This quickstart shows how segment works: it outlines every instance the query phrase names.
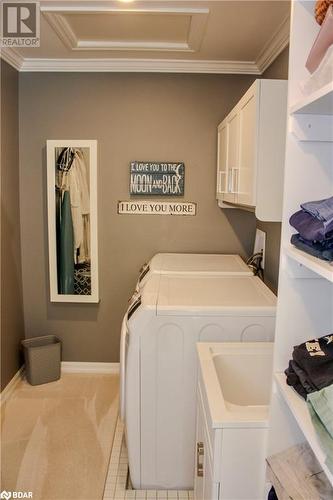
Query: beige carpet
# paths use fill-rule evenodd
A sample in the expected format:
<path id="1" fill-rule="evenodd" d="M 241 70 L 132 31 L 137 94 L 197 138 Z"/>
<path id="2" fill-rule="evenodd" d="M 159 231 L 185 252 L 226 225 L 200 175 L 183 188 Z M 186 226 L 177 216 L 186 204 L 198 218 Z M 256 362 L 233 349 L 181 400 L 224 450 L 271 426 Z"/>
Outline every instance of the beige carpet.
<path id="1" fill-rule="evenodd" d="M 1 412 L 2 435 L 1 439 L 2 477 L 1 490 L 33 492 L 33 500 L 100 500 L 103 496 L 103 491 L 118 413 L 118 376 L 106 374 L 63 374 L 59 381 L 39 386 L 30 386 L 26 381 L 21 381 L 10 399 L 2 405 Z"/>

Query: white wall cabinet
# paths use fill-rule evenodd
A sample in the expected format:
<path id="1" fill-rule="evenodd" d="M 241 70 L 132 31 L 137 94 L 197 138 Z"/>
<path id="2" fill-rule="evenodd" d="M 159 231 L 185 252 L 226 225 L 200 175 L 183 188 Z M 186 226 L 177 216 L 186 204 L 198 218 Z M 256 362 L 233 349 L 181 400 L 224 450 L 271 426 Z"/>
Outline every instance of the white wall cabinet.
<path id="1" fill-rule="evenodd" d="M 258 220 L 269 221 L 282 221 L 282 199 L 285 145 L 287 94 L 287 82 L 282 80 L 269 80 L 257 79 L 239 102 L 218 127 L 217 197 L 218 203 L 221 208 L 243 208 L 254 211 Z"/>

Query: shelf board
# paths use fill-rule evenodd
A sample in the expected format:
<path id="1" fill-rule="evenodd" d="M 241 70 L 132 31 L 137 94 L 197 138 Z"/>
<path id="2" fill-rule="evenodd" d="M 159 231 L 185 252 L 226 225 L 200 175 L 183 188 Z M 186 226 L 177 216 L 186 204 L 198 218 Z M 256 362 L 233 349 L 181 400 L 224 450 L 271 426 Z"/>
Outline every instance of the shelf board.
<path id="1" fill-rule="evenodd" d="M 325 461 L 326 457 L 318 441 L 317 435 L 313 425 L 311 419 L 306 403 L 302 397 L 298 395 L 294 389 L 286 384 L 286 377 L 284 373 L 276 373 L 275 378 L 278 388 L 300 428 L 303 434 L 330 482 L 333 486 L 333 475 L 326 466 Z"/>
<path id="2" fill-rule="evenodd" d="M 333 83 L 331 82 L 321 88 L 315 91 L 308 96 L 305 97 L 289 108 L 290 114 L 308 114 L 329 115 L 333 115 Z"/>
<path id="3" fill-rule="evenodd" d="M 318 258 L 310 255 L 303 251 L 297 249 L 297 248 L 290 244 L 284 248 L 286 254 L 297 262 L 301 265 L 312 271 L 333 283 L 333 262 L 332 264 L 326 261 L 321 260 Z"/>

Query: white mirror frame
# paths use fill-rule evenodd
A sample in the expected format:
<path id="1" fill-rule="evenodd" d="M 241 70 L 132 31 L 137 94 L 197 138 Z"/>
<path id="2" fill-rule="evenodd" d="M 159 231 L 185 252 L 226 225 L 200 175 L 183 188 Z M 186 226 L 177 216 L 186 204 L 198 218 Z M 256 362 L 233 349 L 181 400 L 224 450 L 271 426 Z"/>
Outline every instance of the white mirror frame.
<path id="1" fill-rule="evenodd" d="M 97 140 L 47 140 L 47 191 L 48 213 L 48 229 L 49 263 L 50 295 L 50 302 L 99 303 L 98 269 L 98 256 L 97 203 Z M 89 167 L 90 181 L 89 185 L 90 191 L 90 238 L 91 260 L 91 295 L 61 294 L 58 293 L 57 247 L 56 232 L 56 198 L 55 189 L 56 177 L 55 160 L 56 148 L 67 148 L 65 147 L 82 148 L 89 148 Z"/>

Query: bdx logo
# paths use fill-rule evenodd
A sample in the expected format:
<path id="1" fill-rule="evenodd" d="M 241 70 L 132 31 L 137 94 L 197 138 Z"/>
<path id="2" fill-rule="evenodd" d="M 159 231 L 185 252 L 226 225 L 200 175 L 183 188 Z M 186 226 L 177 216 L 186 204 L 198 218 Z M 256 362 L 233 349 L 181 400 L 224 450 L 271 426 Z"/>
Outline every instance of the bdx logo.
<path id="1" fill-rule="evenodd" d="M 2 15 L 1 38 L 1 45 L 4 47 L 17 46 L 34 47 L 39 46 L 39 4 L 36 2 L 23 2 L 19 3 L 15 2 L 2 2 Z"/>

